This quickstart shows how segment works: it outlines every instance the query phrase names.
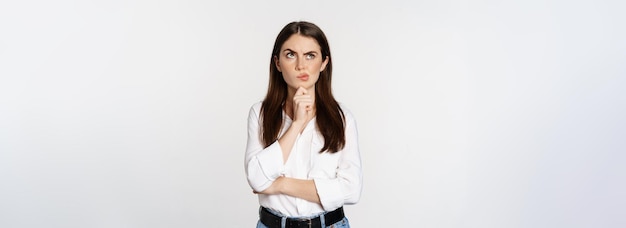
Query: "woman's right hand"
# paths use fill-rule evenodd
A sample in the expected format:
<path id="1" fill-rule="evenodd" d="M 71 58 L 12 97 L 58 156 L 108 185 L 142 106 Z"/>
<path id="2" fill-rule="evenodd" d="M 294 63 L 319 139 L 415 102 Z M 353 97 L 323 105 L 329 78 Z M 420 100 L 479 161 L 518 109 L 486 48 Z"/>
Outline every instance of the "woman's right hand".
<path id="1" fill-rule="evenodd" d="M 302 130 L 306 125 L 314 116 L 314 97 L 308 93 L 306 89 L 302 87 L 299 87 L 296 92 L 293 99 L 293 108 L 294 118 L 293 123 L 301 125 Z"/>

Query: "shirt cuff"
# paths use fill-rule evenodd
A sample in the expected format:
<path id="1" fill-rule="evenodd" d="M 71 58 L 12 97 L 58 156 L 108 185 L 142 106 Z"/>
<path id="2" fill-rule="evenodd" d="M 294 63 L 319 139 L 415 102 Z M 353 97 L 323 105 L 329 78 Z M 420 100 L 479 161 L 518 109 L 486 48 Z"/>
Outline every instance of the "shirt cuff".
<path id="1" fill-rule="evenodd" d="M 338 179 L 314 179 L 314 181 L 320 201 L 324 210 L 327 211 L 331 211 L 342 206 L 344 202 L 344 195 L 338 182 Z"/>
<path id="2" fill-rule="evenodd" d="M 278 141 L 276 141 L 265 149 L 263 152 L 258 154 L 257 158 L 262 171 L 265 177 L 268 181 L 272 182 L 282 175 L 284 171 L 284 167 L 282 150 Z"/>

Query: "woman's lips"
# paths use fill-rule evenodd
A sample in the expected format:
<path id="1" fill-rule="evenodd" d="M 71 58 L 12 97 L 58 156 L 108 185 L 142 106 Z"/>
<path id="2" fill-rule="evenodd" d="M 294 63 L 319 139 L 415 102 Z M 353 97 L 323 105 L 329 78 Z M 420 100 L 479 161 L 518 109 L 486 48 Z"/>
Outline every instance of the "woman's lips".
<path id="1" fill-rule="evenodd" d="M 304 74 L 296 77 L 301 80 L 306 81 L 308 80 L 309 76 L 308 74 Z"/>

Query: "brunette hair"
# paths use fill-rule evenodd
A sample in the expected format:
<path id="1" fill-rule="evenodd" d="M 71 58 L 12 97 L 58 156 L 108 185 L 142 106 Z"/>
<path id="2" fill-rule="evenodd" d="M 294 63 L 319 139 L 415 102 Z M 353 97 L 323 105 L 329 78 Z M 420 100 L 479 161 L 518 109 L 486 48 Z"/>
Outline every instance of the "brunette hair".
<path id="1" fill-rule="evenodd" d="M 317 41 L 321 48 L 321 57 L 329 59 L 325 69 L 321 72 L 315 88 L 316 122 L 317 126 L 324 138 L 324 145 L 320 151 L 320 153 L 327 151 L 331 153 L 339 152 L 345 145 L 345 116 L 340 106 L 333 96 L 331 87 L 332 71 L 332 60 L 329 45 L 326 36 L 320 28 L 313 23 L 302 21 L 289 23 L 281 30 L 276 39 L 270 59 L 270 74 L 267 94 L 262 103 L 261 112 L 262 130 L 262 140 L 266 147 L 273 143 L 277 139 L 283 124 L 283 114 L 282 107 L 286 100 L 288 95 L 287 85 L 282 76 L 282 73 L 276 68 L 275 57 L 279 56 L 280 50 L 285 41 L 295 34 L 313 38 Z"/>

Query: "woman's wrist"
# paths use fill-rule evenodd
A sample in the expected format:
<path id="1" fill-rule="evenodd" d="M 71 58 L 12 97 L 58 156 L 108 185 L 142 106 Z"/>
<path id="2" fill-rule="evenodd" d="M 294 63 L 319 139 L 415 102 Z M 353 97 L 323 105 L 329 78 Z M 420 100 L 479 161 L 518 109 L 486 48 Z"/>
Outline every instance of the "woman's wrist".
<path id="1" fill-rule="evenodd" d="M 285 194 L 286 184 L 287 178 L 283 176 L 280 177 L 275 180 L 275 181 L 277 185 L 276 187 L 277 187 L 278 194 Z"/>
<path id="2" fill-rule="evenodd" d="M 301 120 L 296 120 L 298 121 L 293 121 L 290 127 L 292 127 L 296 130 L 297 130 L 298 134 L 300 132 L 305 128 L 307 121 Z"/>

